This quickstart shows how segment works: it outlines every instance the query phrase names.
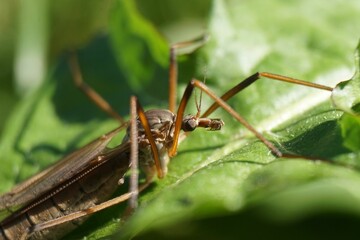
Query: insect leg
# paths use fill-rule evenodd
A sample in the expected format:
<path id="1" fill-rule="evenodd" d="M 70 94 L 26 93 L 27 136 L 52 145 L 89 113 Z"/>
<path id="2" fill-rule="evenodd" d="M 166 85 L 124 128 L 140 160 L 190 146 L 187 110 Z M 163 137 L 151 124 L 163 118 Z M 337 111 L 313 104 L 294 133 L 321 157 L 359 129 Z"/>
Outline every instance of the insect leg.
<path id="1" fill-rule="evenodd" d="M 174 112 L 176 107 L 176 93 L 178 77 L 178 68 L 176 59 L 176 55 L 175 48 L 176 50 L 176 45 L 172 45 L 170 48 L 170 58 L 169 63 L 170 61 L 169 70 L 169 110 L 172 112 Z"/>
<path id="2" fill-rule="evenodd" d="M 275 156 L 280 157 L 299 157 L 294 155 L 288 154 L 284 154 L 253 127 L 240 115 L 232 108 L 225 101 L 237 93 L 250 85 L 262 76 L 268 77 L 272 79 L 277 80 L 298 84 L 329 91 L 332 91 L 332 88 L 325 86 L 296 79 L 294 79 L 278 75 L 266 73 L 256 73 L 245 80 L 227 92 L 221 97 L 216 96 L 205 84 L 198 80 L 194 79 L 189 83 L 185 91 L 183 99 L 187 99 L 190 97 L 185 97 L 187 91 L 191 92 L 194 87 L 199 88 L 212 98 L 215 102 L 202 116 L 206 116 L 212 112 L 219 107 L 221 107 L 227 111 L 231 115 L 236 119 L 256 136 L 260 140 L 266 145 Z M 183 114 L 183 110 L 182 112 L 177 114 Z"/>
<path id="3" fill-rule="evenodd" d="M 219 106 L 226 110 L 230 114 L 242 124 L 249 130 L 270 149 L 273 154 L 278 157 L 282 157 L 283 156 L 282 152 L 269 141 L 259 132 L 253 127 L 240 115 L 229 105 L 225 101 L 210 90 L 205 84 L 198 80 L 194 79 L 189 82 L 186 88 L 179 106 L 177 114 L 177 118 L 175 123 L 174 138 L 173 144 L 169 151 L 169 156 L 174 156 L 176 153 L 179 135 L 181 127 L 181 123 L 184 113 L 185 108 L 193 90 L 195 86 L 204 92 L 214 100 L 217 104 Z"/>
<path id="4" fill-rule="evenodd" d="M 153 135 L 152 137 L 151 129 L 143 109 L 136 97 L 132 96 L 130 100 L 131 125 L 130 130 L 131 153 L 130 156 L 131 167 L 130 186 L 130 190 L 133 194 L 129 200 L 129 209 L 127 210 L 128 214 L 137 207 L 137 201 L 139 189 L 138 188 L 138 140 L 137 115 L 145 131 L 145 134 L 150 144 L 151 149 L 157 172 L 159 178 L 164 178 L 164 173 L 161 164 L 158 149 L 155 142 Z M 147 176 L 146 182 L 140 188 L 144 188 L 150 184 L 153 176 Z"/>
<path id="5" fill-rule="evenodd" d="M 136 208 L 137 206 L 138 190 L 138 180 L 139 176 L 138 169 L 138 129 L 136 115 L 137 117 L 137 101 L 136 97 L 132 96 L 130 99 L 130 140 L 131 144 L 130 153 L 131 170 L 130 181 L 130 191 L 134 194 L 130 197 L 129 202 L 129 206 L 131 210 Z"/>
<path id="6" fill-rule="evenodd" d="M 262 77 L 268 78 L 269 79 L 281 81 L 291 83 L 305 86 L 319 89 L 328 91 L 332 91 L 334 89 L 333 88 L 326 86 L 301 80 L 284 76 L 265 72 L 257 72 L 244 80 L 229 90 L 224 94 L 221 97 L 222 100 L 226 101 L 232 97 L 236 94 L 243 90 Z M 215 101 L 202 115 L 201 117 L 206 117 L 216 110 L 220 105 Z"/>
<path id="7" fill-rule="evenodd" d="M 178 78 L 178 68 L 176 58 L 176 50 L 182 48 L 184 48 L 190 46 L 204 43 L 207 39 L 207 35 L 203 35 L 199 37 L 189 41 L 180 42 L 178 43 L 172 44 L 170 48 L 169 71 L 169 109 L 172 113 L 176 111 L 176 94 Z"/>
<path id="8" fill-rule="evenodd" d="M 75 53 L 71 53 L 69 60 L 69 64 L 71 71 L 73 80 L 76 86 L 96 105 L 103 111 L 110 116 L 114 118 L 120 122 L 121 125 L 125 122 L 122 117 L 118 114 L 106 100 L 92 88 L 87 84 L 84 81 L 82 75 L 77 57 Z"/>
<path id="9" fill-rule="evenodd" d="M 130 192 L 114 198 L 102 203 L 86 209 L 79 211 L 51 220 L 33 226 L 27 229 L 27 231 L 22 235 L 21 239 L 26 239 L 36 232 L 41 231 L 48 228 L 70 221 L 89 215 L 107 208 L 125 201 L 129 199 L 133 194 L 134 193 Z M 139 189 L 142 190 L 143 188 Z"/>
<path id="10" fill-rule="evenodd" d="M 100 211 L 118 204 L 130 199 L 135 193 L 133 192 L 129 192 L 104 202 L 88 208 L 78 211 L 69 214 L 61 217 L 37 224 L 28 228 L 21 237 L 20 239 L 27 239 L 33 234 L 36 232 L 44 230 L 61 224 L 67 222 L 81 218 Z M 143 191 L 152 182 L 148 181 L 139 186 L 138 191 L 139 192 Z"/>
<path id="11" fill-rule="evenodd" d="M 136 107 L 138 116 L 141 123 L 145 131 L 146 136 L 149 141 L 151 148 L 152 153 L 154 160 L 157 172 L 158 178 L 163 178 L 164 176 L 163 168 L 162 167 L 160 161 L 159 153 L 156 145 L 154 137 L 152 135 L 150 126 L 146 117 L 145 112 L 139 102 L 135 96 L 134 99 L 135 97 L 134 101 L 136 102 Z"/>

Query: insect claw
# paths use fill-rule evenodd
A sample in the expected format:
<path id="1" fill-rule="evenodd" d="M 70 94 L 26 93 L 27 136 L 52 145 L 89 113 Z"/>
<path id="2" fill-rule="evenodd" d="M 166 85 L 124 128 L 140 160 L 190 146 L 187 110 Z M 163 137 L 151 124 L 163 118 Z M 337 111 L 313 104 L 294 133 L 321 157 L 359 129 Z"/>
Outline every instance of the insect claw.
<path id="1" fill-rule="evenodd" d="M 124 184 L 125 180 L 124 181 L 124 177 L 123 177 L 118 180 L 118 184 L 119 186 L 123 184 Z"/>
<path id="2" fill-rule="evenodd" d="M 213 131 L 221 130 L 222 126 L 226 125 L 224 123 L 221 119 L 211 119 L 211 122 L 210 122 L 208 130 Z"/>

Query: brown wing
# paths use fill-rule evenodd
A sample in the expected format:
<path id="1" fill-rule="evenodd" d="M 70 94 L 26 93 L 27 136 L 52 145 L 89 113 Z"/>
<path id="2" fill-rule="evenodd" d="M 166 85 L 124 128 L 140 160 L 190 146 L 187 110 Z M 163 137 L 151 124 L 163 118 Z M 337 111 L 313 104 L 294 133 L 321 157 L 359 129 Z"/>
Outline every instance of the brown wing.
<path id="1" fill-rule="evenodd" d="M 0 210 L 12 208 L 18 208 L 19 206 L 27 203 L 37 196 L 48 191 L 71 177 L 91 164 L 92 159 L 98 160 L 96 157 L 104 150 L 113 137 L 119 133 L 125 126 L 124 125 L 106 134 L 72 153 L 48 168 L 36 175 L 14 187 L 11 191 L 1 196 L 0 197 Z M 105 161 L 109 158 L 104 158 L 100 161 Z"/>

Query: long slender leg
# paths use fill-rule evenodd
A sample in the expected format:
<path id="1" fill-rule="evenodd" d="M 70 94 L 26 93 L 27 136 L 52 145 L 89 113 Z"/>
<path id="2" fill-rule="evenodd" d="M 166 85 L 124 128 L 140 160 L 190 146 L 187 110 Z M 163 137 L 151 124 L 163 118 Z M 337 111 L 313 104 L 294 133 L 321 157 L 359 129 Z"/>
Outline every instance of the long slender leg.
<path id="1" fill-rule="evenodd" d="M 134 194 L 133 192 L 129 192 L 114 198 L 102 203 L 86 209 L 71 213 L 67 215 L 35 225 L 27 229 L 27 230 L 20 239 L 26 239 L 30 237 L 33 233 L 56 226 L 63 223 L 67 222 L 98 212 L 102 210 L 118 204 L 130 199 Z M 145 183 L 140 186 L 139 185 L 138 192 L 144 191 L 143 190 L 147 188 L 151 182 L 145 182 Z"/>
<path id="2" fill-rule="evenodd" d="M 170 49 L 170 57 L 169 76 L 169 110 L 172 112 L 174 112 L 176 107 L 176 93 L 178 78 L 178 68 L 176 58 L 176 54 L 175 49 L 177 48 L 173 45 Z"/>
<path id="3" fill-rule="evenodd" d="M 309 87 L 328 91 L 332 91 L 334 89 L 333 88 L 326 86 L 301 80 L 284 76 L 265 72 L 257 72 L 244 80 L 234 87 L 229 90 L 224 94 L 221 97 L 222 100 L 226 101 L 255 82 L 263 77 L 270 79 L 275 80 L 291 83 L 305 86 Z M 220 106 L 217 102 L 214 102 L 202 115 L 202 117 L 206 117 L 212 113 L 214 111 Z"/>
<path id="4" fill-rule="evenodd" d="M 178 49 L 197 44 L 201 44 L 207 40 L 207 37 L 208 36 L 204 35 L 200 37 L 189 41 L 188 41 L 176 43 L 170 46 L 170 56 L 169 63 L 170 61 L 169 72 L 169 109 L 172 113 L 176 111 L 176 94 L 178 78 L 178 70 L 176 58 L 176 50 Z"/>
<path id="5" fill-rule="evenodd" d="M 134 193 L 131 192 L 124 194 L 102 203 L 86 209 L 80 211 L 74 212 L 65 216 L 64 216 L 35 225 L 27 229 L 27 231 L 23 234 L 28 238 L 32 234 L 39 231 L 61 224 L 65 222 L 71 221 L 94 213 L 102 210 L 125 201 L 129 199 L 133 194 Z"/>
<path id="6" fill-rule="evenodd" d="M 120 124 L 123 124 L 124 122 L 123 118 L 115 111 L 107 101 L 92 88 L 83 81 L 83 79 L 77 58 L 75 54 L 76 53 L 72 53 L 69 59 L 69 64 L 74 82 L 77 87 L 96 105 L 103 111 L 110 116 L 114 118 L 120 122 Z"/>
<path id="7" fill-rule="evenodd" d="M 232 108 L 221 98 L 216 96 L 205 84 L 198 80 L 194 79 L 189 82 L 181 100 L 177 114 L 177 118 L 175 124 L 174 137 L 173 144 L 169 151 L 169 156 L 174 156 L 176 153 L 179 136 L 180 131 L 185 108 L 195 86 L 201 90 L 211 97 L 214 101 L 242 124 L 249 130 L 270 149 L 273 154 L 278 157 L 282 157 L 283 155 L 280 150 L 276 147 L 269 141 L 259 132 L 254 128 L 240 115 Z"/>
<path id="8" fill-rule="evenodd" d="M 152 135 L 150 126 L 147 119 L 144 111 L 136 97 L 132 96 L 130 100 L 131 118 L 130 128 L 131 128 L 130 132 L 131 152 L 130 157 L 131 165 L 130 190 L 133 194 L 129 200 L 129 204 L 130 210 L 126 211 L 129 212 L 137 207 L 138 189 L 138 157 L 139 159 L 138 153 L 139 149 L 138 148 L 138 133 L 137 120 L 136 116 L 138 116 L 141 123 L 145 131 L 146 136 L 150 144 L 152 153 L 154 160 L 157 172 L 159 178 L 163 178 L 164 175 L 160 161 L 159 154 L 154 138 Z M 150 181 L 148 176 L 147 178 L 147 182 Z"/>
<path id="9" fill-rule="evenodd" d="M 221 97 L 216 96 L 205 84 L 198 80 L 194 79 L 190 81 L 184 93 L 178 109 L 176 123 L 175 122 L 174 139 L 173 144 L 169 152 L 169 156 L 174 156 L 176 153 L 179 135 L 181 127 L 181 123 L 184 113 L 185 108 L 194 88 L 197 87 L 211 97 L 215 102 L 201 117 L 205 117 L 211 113 L 219 107 L 221 107 L 225 110 L 242 124 L 249 130 L 270 149 L 273 154 L 278 157 L 299 157 L 297 156 L 288 154 L 284 154 L 253 127 L 240 115 L 232 108 L 226 102 L 229 98 L 233 96 L 237 93 L 250 85 L 262 76 L 277 80 L 298 84 L 320 89 L 329 91 L 333 91 L 331 87 L 321 85 L 307 82 L 300 80 L 282 76 L 268 73 L 256 73 L 245 80 L 227 92 Z"/>
<path id="10" fill-rule="evenodd" d="M 35 225 L 27 229 L 27 230 L 20 239 L 26 239 L 34 233 L 48 228 L 89 215 L 125 201 L 129 199 L 129 206 L 130 208 L 127 212 L 130 214 L 131 211 L 137 207 L 137 200 L 139 192 L 145 189 L 151 182 L 147 181 L 139 187 L 138 184 L 138 136 L 137 121 L 136 116 L 139 115 L 139 118 L 146 132 L 147 137 L 151 144 L 152 150 L 154 156 L 155 162 L 157 162 L 161 171 L 161 169 L 158 151 L 153 138 L 151 132 L 148 122 L 145 115 L 144 111 L 137 100 L 137 98 L 133 96 L 130 100 L 130 111 L 131 115 L 130 124 L 130 140 L 131 148 L 130 157 L 131 165 L 130 188 L 129 192 L 118 197 L 114 198 L 102 203 L 86 209 L 68 214 L 69 215 L 64 216 Z M 162 171 L 160 175 L 163 176 Z"/>
<path id="11" fill-rule="evenodd" d="M 130 100 L 130 112 L 131 116 L 130 121 L 130 142 L 131 146 L 130 155 L 131 168 L 130 183 L 130 192 L 134 193 L 133 194 L 129 199 L 129 203 L 130 209 L 134 209 L 137 207 L 138 189 L 138 180 L 139 176 L 138 169 L 138 128 L 136 119 L 137 113 L 137 102 L 136 97 L 132 96 Z"/>
<path id="12" fill-rule="evenodd" d="M 158 179 L 159 178 L 163 178 L 164 176 L 163 169 L 161 165 L 160 160 L 158 149 L 156 145 L 154 137 L 152 135 L 150 126 L 146 117 L 145 112 L 137 99 L 135 97 L 137 112 L 138 116 L 141 123 L 145 131 L 146 136 L 150 144 L 152 153 L 154 160 L 157 172 Z"/>

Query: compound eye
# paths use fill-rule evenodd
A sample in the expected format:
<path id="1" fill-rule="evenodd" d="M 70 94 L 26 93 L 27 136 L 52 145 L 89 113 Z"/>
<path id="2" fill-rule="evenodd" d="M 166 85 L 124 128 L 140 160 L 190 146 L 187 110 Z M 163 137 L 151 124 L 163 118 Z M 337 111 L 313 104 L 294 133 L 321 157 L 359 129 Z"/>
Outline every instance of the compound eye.
<path id="1" fill-rule="evenodd" d="M 192 131 L 196 129 L 198 126 L 198 122 L 196 118 L 192 116 L 187 116 L 183 119 L 182 126 L 182 130 L 186 132 Z"/>

